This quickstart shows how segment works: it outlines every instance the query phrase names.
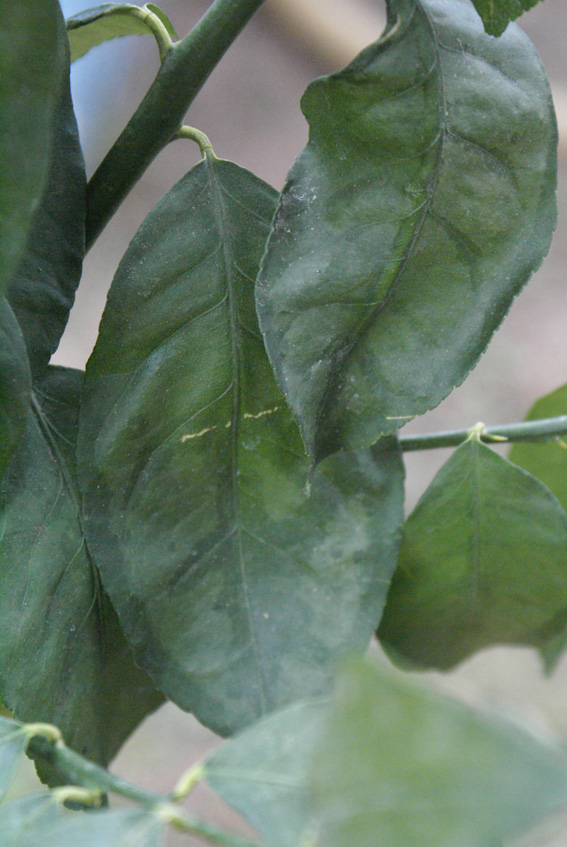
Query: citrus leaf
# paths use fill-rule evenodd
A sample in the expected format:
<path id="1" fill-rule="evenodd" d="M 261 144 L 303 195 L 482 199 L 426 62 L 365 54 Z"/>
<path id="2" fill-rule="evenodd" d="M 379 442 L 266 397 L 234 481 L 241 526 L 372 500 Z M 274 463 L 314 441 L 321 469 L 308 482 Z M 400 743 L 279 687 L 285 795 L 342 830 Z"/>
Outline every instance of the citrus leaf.
<path id="1" fill-rule="evenodd" d="M 364 51 L 344 70 L 310 84 L 301 106 L 310 126 L 309 142 L 291 168 L 277 211 L 257 287 L 257 305 L 268 352 L 280 383 L 299 422 L 306 447 L 314 463 L 338 449 L 368 445 L 439 403 L 465 377 L 477 361 L 517 294 L 547 253 L 555 223 L 557 132 L 548 80 L 534 47 L 514 24 L 499 41 L 485 34 L 469 0 L 389 0 L 389 25 L 382 39 Z"/>
<path id="2" fill-rule="evenodd" d="M 34 214 L 39 204 L 47 178 L 49 163 L 53 116 L 60 93 L 65 64 L 64 42 L 61 36 L 61 13 L 57 0 L 27 0 L 23 3 L 0 3 L 0 160 L 2 164 L 0 171 L 0 297 L 4 294 L 7 286 L 20 261 Z"/>
<path id="3" fill-rule="evenodd" d="M 378 632 L 382 643 L 404 659 L 427 666 L 447 669 L 481 648 L 497 644 L 520 644 L 541 647 L 567 627 L 567 516 L 552 493 L 535 478 L 506 461 L 474 437 L 458 448 L 434 479 L 405 524 L 398 565 Z"/>
<path id="4" fill-rule="evenodd" d="M 565 510 L 567 510 L 567 450 L 561 438 L 546 442 L 534 443 L 518 443 L 512 446 L 509 456 L 510 461 L 527 471 L 546 485 L 558 499 Z M 530 410 L 526 418 L 527 421 L 563 415 L 567 415 L 567 386 L 562 386 L 553 392 L 539 399 Z M 567 645 L 567 625 L 564 630 L 540 648 L 547 670 L 552 671 Z"/>
<path id="5" fill-rule="evenodd" d="M 509 456 L 510 461 L 522 468 L 546 484 L 559 500 L 563 507 L 567 510 L 567 451 L 561 439 L 555 439 L 547 442 L 535 443 L 517 443 L 512 446 Z M 567 415 L 567 384 L 540 398 L 531 408 L 525 420 L 530 421 L 558 416 Z"/>
<path id="6" fill-rule="evenodd" d="M 311 764 L 316 747 L 322 735 L 330 705 L 328 700 L 316 700 L 294 704 L 262 719 L 223 745 L 204 763 L 203 778 L 223 799 L 244 814 L 273 847 L 296 847 L 310 830 L 312 813 L 309 801 Z"/>
<path id="7" fill-rule="evenodd" d="M 28 738 L 25 728 L 18 723 L 6 717 L 0 716 L 0 801 L 9 787 L 17 767 L 24 755 L 27 744 Z"/>
<path id="8" fill-rule="evenodd" d="M 33 376 L 37 377 L 44 372 L 64 330 L 80 277 L 85 246 L 86 177 L 71 96 L 69 80 L 69 60 L 64 25 L 61 19 L 61 25 L 66 57 L 65 77 L 53 117 L 51 155 L 46 187 L 41 203 L 35 215 L 22 259 L 8 289 L 7 296 L 25 337 Z"/>
<path id="9" fill-rule="evenodd" d="M 57 823 L 61 811 L 48 792 L 30 794 L 0 806 L 0 843 L 5 847 L 34 847 L 44 843 L 41 837 L 49 827 Z M 74 847 L 82 847 L 79 841 Z M 39 834 L 39 840 L 36 839 Z"/>
<path id="10" fill-rule="evenodd" d="M 504 32 L 510 21 L 513 21 L 525 12 L 534 7 L 541 0 L 473 0 L 474 5 L 482 19 L 486 32 L 494 36 L 499 36 Z"/>
<path id="11" fill-rule="evenodd" d="M 0 807 L 0 837 L 3 847 L 70 847 L 161 847 L 164 823 L 150 812 L 138 809 L 123 809 L 108 811 L 93 811 L 62 814 L 61 809 L 49 793 L 29 795 Z"/>
<path id="12" fill-rule="evenodd" d="M 87 540 L 137 658 L 171 699 L 221 734 L 232 732 L 273 709 L 323 690 L 339 653 L 366 645 L 383 606 L 396 555 L 402 499 L 402 469 L 397 446 L 389 439 L 383 446 L 333 458 L 307 481 L 309 466 L 295 422 L 274 379 L 257 326 L 252 287 L 275 204 L 275 192 L 249 172 L 210 156 L 186 175 L 153 210 L 130 245 L 113 281 L 95 349 L 87 367 L 78 446 Z"/>
<path id="13" fill-rule="evenodd" d="M 37 385 L 24 442 L 0 486 L 0 643 L 0 688 L 4 702 L 20 721 L 45 721 L 60 727 L 69 746 L 100 763 L 107 764 L 125 738 L 147 712 L 156 707 L 162 699 L 144 675 L 136 668 L 111 606 L 89 558 L 82 533 L 72 462 L 82 373 L 54 367 Z M 59 776 L 46 768 L 40 774 L 50 782 L 59 781 Z"/>
<path id="14" fill-rule="evenodd" d="M 31 378 L 25 343 L 18 322 L 5 298 L 0 298 L 0 478 L 11 460 L 24 433 L 30 400 Z"/>
<path id="15" fill-rule="evenodd" d="M 86 814 L 81 812 L 65 816 L 47 826 L 41 822 L 38 826 L 31 825 L 25 834 L 29 838 L 34 835 L 38 840 L 30 843 L 40 844 L 44 847 L 161 847 L 163 839 L 164 822 L 147 810 L 125 808 L 108 811 L 93 811 Z"/>
<path id="16" fill-rule="evenodd" d="M 315 755 L 313 803 L 322 821 L 319 843 L 328 847 L 399 847 L 403 845 L 434 845 L 438 847 L 487 847 L 528 829 L 539 819 L 556 810 L 567 798 L 567 764 L 559 750 L 512 726 L 478 715 L 455 701 L 441 697 L 408 680 L 361 659 L 352 660 L 338 676 L 336 701 L 320 749 Z"/>
<path id="17" fill-rule="evenodd" d="M 80 12 L 68 18 L 66 22 L 72 62 L 86 54 L 89 50 L 108 40 L 129 35 L 152 35 L 152 30 L 139 14 L 145 10 L 156 15 L 172 37 L 176 38 L 175 30 L 164 12 L 153 4 L 148 4 L 142 7 L 126 3 L 105 3 Z"/>

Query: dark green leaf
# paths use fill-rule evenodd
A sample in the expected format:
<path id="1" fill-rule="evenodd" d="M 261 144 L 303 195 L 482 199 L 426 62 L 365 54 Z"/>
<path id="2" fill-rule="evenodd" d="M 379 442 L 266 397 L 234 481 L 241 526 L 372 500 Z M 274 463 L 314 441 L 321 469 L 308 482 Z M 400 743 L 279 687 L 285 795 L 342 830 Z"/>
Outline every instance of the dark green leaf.
<path id="1" fill-rule="evenodd" d="M 310 140 L 288 175 L 259 277 L 257 295 L 260 322 L 272 364 L 301 427 L 309 454 L 315 462 L 340 448 L 368 445 L 439 403 L 471 370 L 519 291 L 548 251 L 556 217 L 555 199 L 557 134 L 549 86 L 536 50 L 515 25 L 498 41 L 486 35 L 469 0 L 390 0 L 388 29 L 381 40 L 361 53 L 345 70 L 313 82 L 303 97 L 302 108 L 310 126 Z"/>
<path id="2" fill-rule="evenodd" d="M 87 813 L 61 814 L 61 810 L 49 793 L 29 795 L 0 807 L 0 841 L 3 847 L 159 847 L 162 843 L 161 834 L 165 824 L 158 817 L 141 809 L 121 809 L 114 811 L 95 811 Z"/>
<path id="3" fill-rule="evenodd" d="M 60 727 L 69 746 L 105 765 L 140 719 L 162 700 L 134 664 L 116 618 L 86 551 L 78 513 L 78 497 L 69 458 L 73 454 L 82 373 L 54 368 L 38 383 L 24 443 L 4 478 L 0 490 L 0 505 L 3 534 L 0 552 L 0 687 L 3 701 L 21 721 L 46 721 Z M 41 775 L 55 782 L 58 776 L 44 770 Z"/>
<path id="4" fill-rule="evenodd" d="M 31 378 L 25 343 L 18 323 L 9 305 L 4 298 L 0 298 L 0 478 L 11 460 L 25 430 L 30 400 Z"/>
<path id="5" fill-rule="evenodd" d="M 67 19 L 67 28 L 71 53 L 71 62 L 84 55 L 92 48 L 110 39 L 131 35 L 143 35 L 152 34 L 152 30 L 140 15 L 146 10 L 157 15 L 168 31 L 171 36 L 175 37 L 175 31 L 164 12 L 151 4 L 141 8 L 132 4 L 122 3 L 105 3 L 75 14 Z"/>
<path id="6" fill-rule="evenodd" d="M 54 115 L 51 161 L 45 193 L 32 225 L 23 258 L 10 284 L 7 295 L 25 337 L 31 366 L 34 378 L 43 373 L 62 336 L 80 277 L 84 252 L 84 230 L 86 183 L 84 165 L 72 103 L 68 77 L 69 63 L 64 24 L 61 19 L 62 36 L 67 54 L 66 75 Z"/>
<path id="7" fill-rule="evenodd" d="M 407 845 L 447 847 L 494 847 L 510 836 L 523 831 L 567 801 L 567 764 L 558 750 L 513 727 L 479 716 L 455 701 L 435 695 L 424 688 L 362 660 L 352 660 L 339 676 L 336 703 L 314 767 L 314 805 L 322 820 L 320 844 L 329 847 L 401 847 Z"/>
<path id="8" fill-rule="evenodd" d="M 449 668 L 480 648 L 501 643 L 541 646 L 567 627 L 567 516 L 552 493 L 538 480 L 506 461 L 474 437 L 458 448 L 436 477 L 405 524 L 398 566 L 378 633 L 383 643 L 405 659 L 427 666 Z"/>
<path id="9" fill-rule="evenodd" d="M 402 495 L 402 469 L 396 445 L 387 440 L 382 448 L 334 457 L 312 476 L 310 492 L 307 483 L 309 467 L 294 420 L 273 378 L 256 322 L 252 289 L 275 203 L 275 192 L 247 171 L 210 157 L 183 178 L 149 216 L 130 246 L 113 281 L 96 346 L 87 369 L 79 439 L 79 467 L 85 498 L 86 528 L 89 543 L 136 656 L 170 698 L 221 734 L 233 731 L 274 708 L 324 689 L 338 654 L 367 644 L 373 621 L 378 622 L 395 561 Z"/>
<path id="10" fill-rule="evenodd" d="M 33 217 L 41 198 L 48 173 L 53 112 L 59 99 L 65 64 L 64 41 L 59 37 L 61 16 L 58 0 L 25 0 L 25 2 L 4 2 L 0 4 L 0 163 L 0 297 L 4 294 L 9 280 L 19 264 Z"/>
<path id="11" fill-rule="evenodd" d="M 224 745 L 206 761 L 203 776 L 206 782 L 227 802 L 244 814 L 273 847 L 297 847 L 303 835 L 309 832 L 312 814 L 309 802 L 309 779 L 313 755 L 328 717 L 329 702 L 320 700 L 295 704 L 259 721 Z"/>
<path id="12" fill-rule="evenodd" d="M 27 745 L 28 737 L 25 728 L 16 722 L 5 717 L 0 717 L 0 801 L 9 787 L 17 767 L 24 754 Z"/>
<path id="13" fill-rule="evenodd" d="M 60 810 L 48 792 L 27 795 L 15 801 L 0 805 L 0 842 L 3 847 L 44 847 L 43 836 L 48 829 L 57 823 L 60 815 Z M 83 847 L 80 841 L 73 847 Z"/>
<path id="14" fill-rule="evenodd" d="M 486 32 L 494 36 L 499 36 L 506 28 L 509 22 L 516 19 L 526 11 L 534 7 L 541 0 L 472 0 L 475 6 L 482 19 Z"/>

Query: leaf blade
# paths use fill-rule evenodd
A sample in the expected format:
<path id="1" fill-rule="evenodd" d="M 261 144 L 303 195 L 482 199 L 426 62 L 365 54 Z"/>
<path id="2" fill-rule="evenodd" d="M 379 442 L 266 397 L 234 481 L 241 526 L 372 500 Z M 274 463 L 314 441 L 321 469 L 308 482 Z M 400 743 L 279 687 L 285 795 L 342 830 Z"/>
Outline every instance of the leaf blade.
<path id="1" fill-rule="evenodd" d="M 512 726 L 474 713 L 466 707 L 362 659 L 352 659 L 338 676 L 336 699 L 325 736 L 315 759 L 313 774 L 313 804 L 322 822 L 320 842 L 331 847 L 345 847 L 354 843 L 361 847 L 396 847 L 401 844 L 432 844 L 442 847 L 458 844 L 468 847 L 485 847 L 521 833 L 565 801 L 566 767 L 561 751 Z"/>
<path id="2" fill-rule="evenodd" d="M 44 193 L 31 225 L 25 249 L 7 291 L 7 298 L 22 329 L 34 378 L 44 373 L 63 333 L 80 279 L 85 248 L 86 182 L 85 168 L 71 96 L 69 76 L 69 53 L 63 18 L 60 19 L 59 38 L 65 45 L 63 73 L 64 77 L 53 115 L 50 161 Z"/>
<path id="3" fill-rule="evenodd" d="M 162 699 L 133 662 L 110 603 L 103 593 L 86 551 L 78 514 L 78 501 L 72 464 L 82 373 L 55 367 L 38 383 L 34 414 L 29 414 L 26 437 L 20 451 L 5 476 L 0 489 L 3 533 L 0 548 L 0 629 L 3 648 L 0 658 L 0 685 L 4 702 L 20 720 L 27 722 L 45 721 L 60 727 L 69 746 L 106 765 L 125 738 L 147 712 L 159 705 Z M 40 775 L 52 783 L 60 780 L 59 774 L 45 767 Z"/>
<path id="4" fill-rule="evenodd" d="M 88 539 L 137 657 L 171 698 L 222 734 L 234 731 L 267 711 L 325 686 L 335 657 L 348 645 L 366 645 L 370 621 L 378 619 L 395 559 L 401 504 L 402 469 L 395 444 L 336 458 L 313 476 L 310 496 L 305 488 L 309 468 L 294 421 L 272 376 L 256 323 L 252 288 L 274 204 L 274 190 L 232 163 L 211 159 L 196 166 L 154 210 L 135 237 L 114 279 L 96 348 L 88 365 L 78 445 Z M 292 620 L 286 613 L 292 593 Z"/>
<path id="5" fill-rule="evenodd" d="M 42 195 L 48 172 L 53 113 L 60 89 L 65 63 L 63 42 L 59 36 L 61 16 L 59 5 L 55 0 L 31 0 L 25 3 L 4 3 L 0 12 L 0 79 L 2 91 L 0 102 L 0 158 L 3 164 L 0 176 L 0 200 L 2 211 L 0 222 L 0 296 L 4 294 L 9 281 L 20 260 L 34 215 Z"/>
<path id="6" fill-rule="evenodd" d="M 458 448 L 436 477 L 405 524 L 398 566 L 377 635 L 394 654 L 421 665 L 448 669 L 482 647 L 503 643 L 541 647 L 565 628 L 567 589 L 565 570 L 567 543 L 567 516 L 551 492 L 535 478 L 515 467 L 474 438 Z"/>
<path id="7" fill-rule="evenodd" d="M 390 2 L 389 25 L 381 40 L 361 53 L 345 70 L 313 82 L 304 95 L 301 106 L 310 126 L 310 140 L 288 174 L 257 284 L 257 306 L 270 360 L 299 423 L 307 449 L 314 462 L 342 447 L 349 449 L 373 442 L 436 404 L 467 376 L 516 295 L 546 254 L 555 224 L 556 128 L 548 84 L 534 48 L 515 26 L 498 42 L 483 33 L 477 16 L 466 0 L 456 0 L 449 8 L 436 0 Z M 534 242 L 524 236 L 534 226 Z"/>
<path id="8" fill-rule="evenodd" d="M 170 36 L 175 37 L 175 31 L 165 13 L 152 4 L 148 4 L 141 10 L 139 6 L 126 3 L 105 3 L 75 14 L 67 19 L 67 29 L 71 53 L 71 63 L 80 58 L 93 48 L 111 39 L 132 35 L 145 35 L 152 34 L 152 30 L 140 16 L 140 11 L 146 10 L 158 16 L 160 20 L 167 30 Z M 131 14 L 133 9 L 137 14 Z"/>
<path id="9" fill-rule="evenodd" d="M 21 330 L 12 310 L 3 297 L 0 301 L 0 479 L 11 461 L 25 430 L 31 390 L 31 377 L 25 342 Z"/>
<path id="10" fill-rule="evenodd" d="M 262 719 L 227 742 L 205 761 L 202 779 L 227 802 L 243 814 L 267 839 L 269 844 L 278 847 L 296 847 L 311 826 L 312 812 L 309 802 L 309 790 L 312 759 L 328 718 L 330 703 L 326 700 L 300 702 Z"/>
<path id="11" fill-rule="evenodd" d="M 486 32 L 494 36 L 500 36 L 505 30 L 509 23 L 517 18 L 525 12 L 534 7 L 541 0 L 472 0 L 483 22 Z"/>

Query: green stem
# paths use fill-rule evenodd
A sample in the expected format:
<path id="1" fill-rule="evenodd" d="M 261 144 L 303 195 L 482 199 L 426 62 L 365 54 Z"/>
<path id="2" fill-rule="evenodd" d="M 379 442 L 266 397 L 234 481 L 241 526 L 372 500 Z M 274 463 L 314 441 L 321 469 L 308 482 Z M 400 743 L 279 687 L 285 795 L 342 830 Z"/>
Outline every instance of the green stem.
<path id="1" fill-rule="evenodd" d="M 203 158 L 207 155 L 210 155 L 214 157 L 214 151 L 211 143 L 207 136 L 201 131 L 193 127 L 183 125 L 178 131 L 175 138 L 182 139 L 188 139 L 196 142 L 199 146 L 201 154 Z"/>
<path id="2" fill-rule="evenodd" d="M 567 415 L 556 417 L 492 427 L 485 427 L 480 434 L 480 440 L 486 443 L 498 441 L 521 442 L 543 442 L 556 439 L 563 435 L 567 435 Z M 470 437 L 471 430 L 467 429 L 409 436 L 401 436 L 399 440 L 402 450 L 406 452 L 419 450 L 458 446 Z"/>
<path id="3" fill-rule="evenodd" d="M 168 51 L 153 83 L 137 110 L 89 182 L 87 197 L 86 244 L 89 249 L 123 200 L 159 152 L 176 136 L 187 110 L 211 73 L 229 47 L 253 15 L 265 0 L 215 0 L 194 28 L 183 40 L 172 45 Z"/>
<path id="4" fill-rule="evenodd" d="M 64 774 L 66 779 L 71 783 L 93 791 L 118 794 L 137 803 L 164 821 L 181 830 L 199 837 L 211 843 L 231 847 L 263 847 L 259 843 L 249 841 L 193 818 L 172 804 L 170 796 L 163 796 L 150 792 L 116 776 L 100 766 L 86 759 L 66 746 L 62 739 L 54 740 L 57 735 L 49 735 L 49 731 L 55 728 L 39 724 L 23 726 L 41 733 L 32 737 L 28 745 L 28 753 L 34 759 L 39 759 L 47 762 Z"/>

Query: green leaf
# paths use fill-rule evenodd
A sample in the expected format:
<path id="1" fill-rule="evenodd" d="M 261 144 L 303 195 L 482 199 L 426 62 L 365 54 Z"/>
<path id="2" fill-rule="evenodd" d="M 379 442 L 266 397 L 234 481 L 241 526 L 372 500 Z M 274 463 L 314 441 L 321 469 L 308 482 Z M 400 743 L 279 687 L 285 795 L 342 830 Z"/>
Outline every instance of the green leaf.
<path id="1" fill-rule="evenodd" d="M 482 20 L 486 32 L 494 36 L 499 36 L 503 33 L 510 21 L 514 20 L 527 11 L 535 6 L 541 0 L 472 0 Z"/>
<path id="2" fill-rule="evenodd" d="M 171 37 L 176 38 L 175 30 L 164 12 L 153 4 L 148 4 L 142 7 L 125 3 L 105 3 L 75 14 L 67 19 L 67 26 L 72 62 L 84 55 L 91 49 L 108 40 L 129 35 L 143 35 L 152 34 L 152 30 L 142 15 L 145 12 L 156 15 L 167 30 Z"/>
<path id="3" fill-rule="evenodd" d="M 32 371 L 35 378 L 44 372 L 64 330 L 80 278 L 85 247 L 86 176 L 69 86 L 69 63 L 64 24 L 61 19 L 62 36 L 66 50 L 66 76 L 54 114 L 51 160 L 46 189 L 32 225 L 26 248 L 16 274 L 11 281 L 7 296 L 25 337 Z"/>
<path id="4" fill-rule="evenodd" d="M 26 0 L 26 2 L 5 2 L 0 5 L 0 158 L 2 165 L 0 172 L 0 297 L 4 294 L 6 287 L 20 260 L 34 215 L 42 196 L 48 173 L 53 116 L 60 94 L 65 64 L 64 42 L 60 36 L 61 12 L 57 0 Z"/>
<path id="5" fill-rule="evenodd" d="M 546 484 L 559 500 L 563 507 L 567 510 L 567 451 L 561 438 L 552 441 L 537 443 L 518 443 L 512 446 L 509 456 L 510 461 L 522 468 Z M 567 384 L 540 399 L 532 406 L 525 420 L 530 421 L 558 416 L 567 415 Z"/>
<path id="6" fill-rule="evenodd" d="M 25 343 L 18 323 L 6 299 L 1 297 L 0 302 L 0 478 L 12 459 L 25 430 L 30 399 L 31 378 Z"/>
<path id="7" fill-rule="evenodd" d="M 58 725 L 70 746 L 101 764 L 107 764 L 130 731 L 162 699 L 135 665 L 115 616 L 86 550 L 80 522 L 72 459 L 82 373 L 54 367 L 38 384 L 24 442 L 0 485 L 0 644 L 0 687 L 2 699 L 20 721 L 44 721 Z M 41 776 L 51 782 L 58 781 L 57 775 L 44 769 Z"/>
<path id="8" fill-rule="evenodd" d="M 43 847 L 161 847 L 164 822 L 150 812 L 144 810 L 127 808 L 110 811 L 94 811 L 87 814 L 80 812 L 66 816 L 49 826 L 41 825 L 36 827 L 32 826 L 26 834 L 29 838 L 31 834 L 38 839 L 35 843 Z"/>
<path id="9" fill-rule="evenodd" d="M 244 814 L 273 847 L 297 847 L 302 837 L 310 830 L 312 814 L 309 802 L 310 771 L 313 756 L 328 717 L 329 701 L 319 700 L 294 704 L 259 721 L 226 743 L 207 760 L 204 767 L 203 778 L 223 799 Z"/>
<path id="10" fill-rule="evenodd" d="M 47 829 L 57 823 L 61 811 L 48 792 L 28 794 L 19 799 L 0 806 L 0 843 L 5 847 L 45 847 L 42 837 Z M 80 841 L 74 847 L 84 847 Z"/>
<path id="11" fill-rule="evenodd" d="M 372 663 L 359 659 L 351 661 L 338 677 L 336 701 L 323 742 L 315 758 L 313 802 L 322 820 L 320 843 L 326 847 L 400 847 L 404 845 L 432 845 L 436 847 L 496 847 L 504 839 L 523 831 L 567 800 L 567 764 L 558 750 L 513 727 L 481 716 L 449 698 L 443 698 Z"/>
<path id="12" fill-rule="evenodd" d="M 291 169 L 277 211 L 256 291 L 260 322 L 273 367 L 300 424 L 304 441 L 314 462 L 339 449 L 366 446 L 439 403 L 470 372 L 520 290 L 548 250 L 556 218 L 555 194 L 557 133 L 549 85 L 534 47 L 515 25 L 498 41 L 485 34 L 469 0 L 390 0 L 388 29 L 380 41 L 365 50 L 344 70 L 310 84 L 301 105 L 310 126 L 309 142 Z"/>
<path id="13" fill-rule="evenodd" d="M 447 669 L 483 647 L 501 643 L 541 646 L 567 627 L 567 515 L 544 484 L 505 460 L 474 437 L 458 448 L 434 479 L 405 524 L 398 566 L 378 633 L 384 645 L 412 663 Z"/>
<path id="14" fill-rule="evenodd" d="M 563 508 L 567 510 L 567 450 L 562 439 L 532 444 L 526 442 L 513 445 L 509 455 L 510 461 L 527 471 L 546 485 L 558 499 Z M 530 410 L 526 418 L 527 421 L 535 420 L 567 414 L 567 384 L 538 400 Z M 564 630 L 540 648 L 547 670 L 552 671 L 567 645 L 567 624 Z"/>
<path id="15" fill-rule="evenodd" d="M 86 847 L 159 847 L 162 843 L 161 835 L 165 824 L 149 811 L 129 808 L 109 811 L 91 811 L 87 814 L 80 812 L 62 815 L 61 810 L 49 793 L 29 795 L 0 807 L 0 839 L 3 847 Z"/>
<path id="16" fill-rule="evenodd" d="M 0 716 L 0 801 L 9 787 L 17 767 L 24 755 L 27 744 L 28 738 L 25 728 L 18 723 L 6 717 Z M 0 827 L 0 835 L 2 831 Z"/>
<path id="17" fill-rule="evenodd" d="M 169 697 L 221 734 L 236 730 L 270 710 L 323 690 L 338 655 L 354 647 L 364 648 L 380 616 L 396 556 L 402 500 L 402 469 L 397 446 L 390 440 L 370 451 L 334 457 L 307 480 L 309 467 L 295 422 L 273 377 L 255 319 L 253 285 L 275 203 L 275 191 L 237 165 L 210 157 L 190 171 L 151 213 L 132 242 L 113 281 L 95 349 L 87 367 L 78 448 L 88 542 L 137 659 Z"/>

